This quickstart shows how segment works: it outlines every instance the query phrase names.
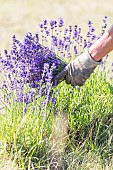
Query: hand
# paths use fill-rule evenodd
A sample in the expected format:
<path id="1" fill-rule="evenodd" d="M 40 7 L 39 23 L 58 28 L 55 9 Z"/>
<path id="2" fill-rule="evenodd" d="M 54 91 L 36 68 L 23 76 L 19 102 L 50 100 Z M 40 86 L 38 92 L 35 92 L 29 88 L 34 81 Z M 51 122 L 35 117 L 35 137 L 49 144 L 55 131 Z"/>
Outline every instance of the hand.
<path id="1" fill-rule="evenodd" d="M 99 65 L 101 64 L 101 61 L 97 62 L 93 60 L 93 59 L 90 55 L 87 49 L 84 53 L 79 56 L 73 61 L 68 64 L 63 71 L 62 71 L 55 77 L 54 82 L 60 83 L 61 81 L 66 80 L 64 81 L 68 84 L 71 84 L 73 86 L 77 85 L 80 86 L 84 85 L 84 84 L 89 77 L 90 77 L 91 73 L 93 73 L 94 69 Z"/>

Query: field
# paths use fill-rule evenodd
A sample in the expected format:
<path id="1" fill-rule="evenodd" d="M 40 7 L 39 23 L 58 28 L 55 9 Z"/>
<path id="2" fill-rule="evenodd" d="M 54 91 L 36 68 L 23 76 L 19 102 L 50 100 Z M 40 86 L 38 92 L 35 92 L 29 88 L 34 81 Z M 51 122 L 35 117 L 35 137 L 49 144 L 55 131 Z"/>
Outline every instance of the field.
<path id="1" fill-rule="evenodd" d="M 80 88 L 78 87 L 73 88 L 63 82 L 53 89 L 53 98 L 56 98 L 55 104 L 52 100 L 44 105 L 43 101 L 47 99 L 42 97 L 38 100 L 31 102 L 26 112 L 25 111 L 25 103 L 19 103 L 14 101 L 14 96 L 11 96 L 9 105 L 7 105 L 4 110 L 0 110 L 0 170 L 56 170 L 54 169 L 63 170 L 113 170 L 113 80 L 108 78 L 112 75 L 112 70 L 111 65 L 113 60 L 112 57 L 113 52 L 111 52 L 105 66 L 107 72 L 110 68 L 111 72 L 107 73 L 97 69 L 91 76 L 84 86 Z M 0 0 L 0 47 L 1 55 L 4 55 L 4 49 L 10 50 L 13 35 L 16 35 L 17 39 L 23 41 L 23 38 L 27 32 L 32 32 L 33 34 L 39 32 L 38 24 L 42 22 L 43 19 L 51 20 L 52 19 L 58 20 L 60 17 L 64 19 L 66 27 L 70 25 L 78 25 L 82 30 L 82 35 L 85 37 L 89 26 L 87 24 L 90 19 L 93 22 L 96 29 L 96 33 L 100 35 L 103 16 L 107 16 L 107 28 L 111 27 L 113 13 L 112 0 L 105 1 L 105 0 L 92 1 L 88 0 L 83 1 L 77 0 L 58 0 L 54 1 L 50 0 L 41 1 L 37 0 Z M 1 84 L 4 78 L 3 74 L 1 72 Z M 3 102 L 0 107 L 5 104 Z"/>

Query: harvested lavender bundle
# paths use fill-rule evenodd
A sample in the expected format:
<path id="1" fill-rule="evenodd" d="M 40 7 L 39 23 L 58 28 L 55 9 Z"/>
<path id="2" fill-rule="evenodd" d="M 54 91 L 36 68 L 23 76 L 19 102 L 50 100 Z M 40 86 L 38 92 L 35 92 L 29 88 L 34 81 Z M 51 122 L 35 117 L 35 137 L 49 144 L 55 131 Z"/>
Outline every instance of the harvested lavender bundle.
<path id="1" fill-rule="evenodd" d="M 2 67 L 4 71 L 6 78 L 7 76 L 8 84 L 6 80 L 5 83 L 7 84 L 3 87 L 8 87 L 8 90 L 10 87 L 10 91 L 16 91 L 16 95 L 21 98 L 19 101 L 29 102 L 32 101 L 25 98 L 30 98 L 32 97 L 27 97 L 23 96 L 23 91 L 26 84 L 32 89 L 33 88 L 37 88 L 39 91 L 40 86 L 41 86 L 45 83 L 49 82 L 51 84 L 54 78 L 60 71 L 64 69 L 66 65 L 67 65 L 65 61 L 59 57 L 47 47 L 44 46 L 39 43 L 38 34 L 34 34 L 36 35 L 34 37 L 31 33 L 27 33 L 24 39 L 23 43 L 22 43 L 13 36 L 13 45 L 11 50 L 9 54 L 6 49 L 5 52 L 5 58 L 1 58 Z M 28 96 L 33 96 L 30 91 Z M 24 101 L 23 98 L 24 97 Z"/>

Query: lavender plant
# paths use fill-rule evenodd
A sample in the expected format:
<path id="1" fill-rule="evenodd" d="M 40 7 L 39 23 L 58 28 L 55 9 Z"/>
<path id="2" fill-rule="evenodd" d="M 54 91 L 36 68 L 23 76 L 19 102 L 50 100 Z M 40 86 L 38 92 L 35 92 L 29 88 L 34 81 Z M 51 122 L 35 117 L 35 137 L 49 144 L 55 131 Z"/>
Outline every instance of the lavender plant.
<path id="1" fill-rule="evenodd" d="M 48 101 L 50 96 L 52 87 L 52 81 L 55 76 L 63 69 L 64 69 L 68 62 L 73 59 L 78 55 L 86 48 L 90 47 L 104 32 L 107 25 L 106 22 L 107 17 L 104 17 L 103 20 L 102 32 L 100 36 L 95 36 L 95 29 L 92 22 L 88 20 L 88 31 L 85 39 L 84 40 L 81 34 L 81 29 L 77 25 L 73 26 L 69 26 L 68 28 L 64 28 L 64 20 L 60 18 L 58 21 L 52 20 L 49 23 L 47 20 L 43 20 L 43 22 L 39 24 L 40 32 L 33 35 L 29 31 L 25 36 L 23 42 L 21 42 L 17 39 L 15 35 L 12 38 L 12 46 L 10 52 L 4 50 L 5 57 L 1 57 L 0 61 L 2 65 L 2 70 L 4 71 L 5 79 L 1 87 L 2 91 L 5 90 L 8 92 L 9 96 L 14 92 L 15 94 L 15 100 L 21 102 L 28 104 L 33 101 L 37 92 L 38 92 L 39 96 L 44 95 L 48 96 Z M 7 97 L 8 100 L 11 97 Z"/>

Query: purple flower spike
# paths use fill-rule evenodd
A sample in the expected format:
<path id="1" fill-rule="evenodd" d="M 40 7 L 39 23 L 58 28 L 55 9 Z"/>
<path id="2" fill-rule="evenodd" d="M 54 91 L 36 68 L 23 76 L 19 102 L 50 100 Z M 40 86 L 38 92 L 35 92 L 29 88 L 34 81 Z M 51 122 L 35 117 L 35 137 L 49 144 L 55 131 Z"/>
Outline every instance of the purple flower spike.
<path id="1" fill-rule="evenodd" d="M 54 29 L 56 25 L 56 21 L 52 20 L 50 20 L 50 23 L 51 29 Z"/>
<path id="2" fill-rule="evenodd" d="M 43 20 L 43 24 L 46 25 L 47 25 L 47 20 L 45 20 L 47 19 Z"/>
<path id="3" fill-rule="evenodd" d="M 7 50 L 4 50 L 4 54 L 7 55 L 8 54 Z"/>
<path id="4" fill-rule="evenodd" d="M 39 27 L 42 28 L 43 28 L 43 24 L 39 24 Z"/>
<path id="5" fill-rule="evenodd" d="M 105 23 L 107 19 L 107 16 L 104 16 L 103 19 L 104 24 Z"/>
<path id="6" fill-rule="evenodd" d="M 58 26 L 60 27 L 64 26 L 64 21 L 61 17 L 58 22 Z"/>

